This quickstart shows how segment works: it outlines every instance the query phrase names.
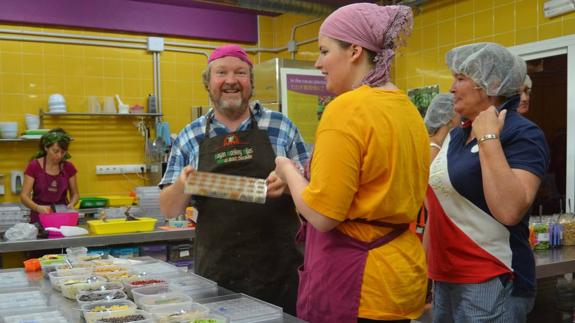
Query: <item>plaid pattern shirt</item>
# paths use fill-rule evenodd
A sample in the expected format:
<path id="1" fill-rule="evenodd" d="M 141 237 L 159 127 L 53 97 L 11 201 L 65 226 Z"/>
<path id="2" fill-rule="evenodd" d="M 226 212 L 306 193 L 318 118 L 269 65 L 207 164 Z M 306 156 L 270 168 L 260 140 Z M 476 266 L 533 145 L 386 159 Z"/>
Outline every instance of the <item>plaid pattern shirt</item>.
<path id="1" fill-rule="evenodd" d="M 287 157 L 298 164 L 302 170 L 310 156 L 310 151 L 307 147 L 298 129 L 286 116 L 281 113 L 264 108 L 257 102 L 252 107 L 253 114 L 257 122 L 259 129 L 267 130 L 272 147 L 277 156 Z M 210 114 L 211 110 L 205 115 L 200 117 L 189 124 L 181 131 L 173 143 L 165 174 L 159 184 L 161 186 L 174 183 L 185 166 L 190 165 L 197 169 L 198 167 L 199 145 L 205 138 L 206 121 L 206 116 Z M 213 137 L 229 133 L 229 130 L 224 125 L 212 117 L 209 137 Z M 250 125 L 250 118 L 246 118 L 240 125 L 237 131 L 244 131 L 249 129 Z"/>

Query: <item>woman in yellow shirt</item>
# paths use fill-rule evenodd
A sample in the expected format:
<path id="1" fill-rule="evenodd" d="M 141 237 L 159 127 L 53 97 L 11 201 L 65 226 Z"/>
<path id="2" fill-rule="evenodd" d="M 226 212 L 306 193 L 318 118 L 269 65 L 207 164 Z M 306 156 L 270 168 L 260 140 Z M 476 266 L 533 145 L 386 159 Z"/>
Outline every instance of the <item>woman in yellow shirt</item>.
<path id="1" fill-rule="evenodd" d="M 389 81 L 390 63 L 403 37 L 411 31 L 412 15 L 410 8 L 403 6 L 382 6 L 366 3 L 343 6 L 326 18 L 319 30 L 319 43 L 320 55 L 315 65 L 325 75 L 327 90 L 338 95 L 325 109 L 316 134 L 316 141 L 307 180 L 287 158 L 276 157 L 276 173 L 289 187 L 297 208 L 305 220 L 298 237 L 305 241 L 304 265 L 300 272 L 300 281 L 298 297 L 298 317 L 311 322 L 406 322 L 421 315 L 425 303 L 427 276 L 424 252 L 418 238 L 407 229 L 408 223 L 413 222 L 422 203 L 427 184 L 429 159 L 428 136 L 421 116 L 405 94 Z"/>

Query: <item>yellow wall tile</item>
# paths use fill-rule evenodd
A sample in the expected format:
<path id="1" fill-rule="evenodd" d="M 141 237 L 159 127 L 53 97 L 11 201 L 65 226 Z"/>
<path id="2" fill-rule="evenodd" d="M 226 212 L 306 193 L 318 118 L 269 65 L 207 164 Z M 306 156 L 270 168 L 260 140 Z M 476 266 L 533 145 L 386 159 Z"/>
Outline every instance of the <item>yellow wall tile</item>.
<path id="1" fill-rule="evenodd" d="M 15 41 L 11 40 L 0 40 L 0 52 L 5 53 L 22 53 L 22 42 Z"/>
<path id="2" fill-rule="evenodd" d="M 437 23 L 437 19 L 438 19 L 437 15 L 437 11 L 433 10 L 429 10 L 431 11 L 422 11 L 420 15 L 418 15 L 417 19 L 419 27 L 424 28 Z"/>
<path id="3" fill-rule="evenodd" d="M 141 74 L 139 61 L 138 60 L 134 60 L 124 59 L 122 62 L 122 77 L 125 78 L 139 78 Z"/>
<path id="4" fill-rule="evenodd" d="M 435 24 L 433 25 L 429 25 L 429 26 L 425 28 L 425 34 L 421 41 L 422 50 L 424 50 L 432 48 L 437 47 L 438 43 L 438 26 L 439 25 Z"/>
<path id="5" fill-rule="evenodd" d="M 106 57 L 102 60 L 103 66 L 103 72 L 104 76 L 109 78 L 114 77 L 118 78 L 122 77 L 122 61 L 120 58 Z"/>
<path id="6" fill-rule="evenodd" d="M 435 10 L 437 13 L 437 17 L 438 21 L 447 20 L 455 18 L 455 8 L 454 4 L 456 0 L 442 0 L 430 2 L 429 7 L 423 8 L 423 10 Z"/>
<path id="7" fill-rule="evenodd" d="M 557 21 L 555 22 L 548 23 L 540 25 L 539 26 L 538 39 L 548 39 L 562 36 L 563 35 L 562 30 L 563 25 L 562 21 Z"/>
<path id="8" fill-rule="evenodd" d="M 457 43 L 468 41 L 474 38 L 474 15 L 468 15 L 466 16 L 458 17 L 455 21 L 455 37 Z M 426 30 L 424 33 L 425 37 L 427 37 Z"/>
<path id="9" fill-rule="evenodd" d="M 437 26 L 437 30 L 438 38 L 437 45 L 440 46 L 450 45 L 455 43 L 455 33 L 453 32 L 455 29 L 455 20 L 447 20 L 445 21 L 439 22 Z"/>
<path id="10" fill-rule="evenodd" d="M 493 34 L 494 24 L 494 18 L 493 9 L 488 9 L 490 10 L 486 10 L 479 12 L 475 13 L 474 18 L 474 38 L 481 38 Z"/>
<path id="11" fill-rule="evenodd" d="M 1 59 L 3 69 L 2 72 L 7 73 L 22 73 L 22 56 L 20 53 L 6 52 L 2 52 L 0 56 L 0 61 Z"/>
<path id="12" fill-rule="evenodd" d="M 89 77 L 102 77 L 103 75 L 103 59 L 100 57 L 86 57 L 85 62 L 86 63 L 85 68 L 85 75 Z"/>
<path id="13" fill-rule="evenodd" d="M 422 36 L 422 29 L 413 29 L 411 36 L 407 39 L 407 43 L 406 50 L 409 51 L 417 51 L 421 50 Z"/>
<path id="14" fill-rule="evenodd" d="M 500 6 L 493 10 L 494 16 L 494 31 L 496 34 L 508 32 L 513 31 L 515 24 L 515 4 L 508 4 L 506 5 Z"/>
<path id="15" fill-rule="evenodd" d="M 434 71 L 438 69 L 438 60 L 437 49 L 434 48 L 434 49 L 422 51 L 421 54 L 421 69 L 424 71 Z"/>
<path id="16" fill-rule="evenodd" d="M 563 22 L 563 35 L 565 36 L 575 34 L 575 18 L 570 18 L 568 19 L 564 19 Z"/>
<path id="17" fill-rule="evenodd" d="M 530 0 L 517 0 L 515 7 L 516 13 L 516 29 L 524 29 L 530 27 L 537 26 L 538 10 L 539 6 L 538 1 Z"/>
<path id="18" fill-rule="evenodd" d="M 504 46 L 514 46 L 516 42 L 515 41 L 515 32 L 506 32 L 508 33 L 495 34 L 493 38 L 493 41 Z"/>
<path id="19" fill-rule="evenodd" d="M 488 9 L 492 9 L 494 5 L 494 0 L 474 0 L 474 10 L 477 11 L 482 11 Z"/>
<path id="20" fill-rule="evenodd" d="M 455 9 L 456 17 L 460 18 L 459 17 L 471 14 L 474 12 L 474 1 L 472 0 L 458 0 L 456 1 L 455 2 Z"/>
<path id="21" fill-rule="evenodd" d="M 43 53 L 43 47 L 40 43 L 32 42 L 26 42 L 22 43 L 22 54 L 38 55 Z"/>
<path id="22" fill-rule="evenodd" d="M 531 27 L 523 29 L 517 30 L 516 29 L 515 34 L 516 44 L 520 44 L 532 42 L 539 40 L 538 35 L 538 28 L 536 27 Z"/>
<path id="23" fill-rule="evenodd" d="M 14 73 L 3 73 L 0 74 L 2 86 L 4 93 L 9 94 L 22 94 L 24 90 L 23 89 L 23 75 Z"/>
<path id="24" fill-rule="evenodd" d="M 43 73 L 43 71 L 44 61 L 43 63 L 44 56 L 40 54 L 24 54 L 20 57 L 22 57 L 22 73 L 26 74 L 37 73 Z"/>
<path id="25" fill-rule="evenodd" d="M 49 55 L 44 55 L 44 71 L 46 75 L 62 75 L 65 73 L 64 60 L 63 56 Z"/>

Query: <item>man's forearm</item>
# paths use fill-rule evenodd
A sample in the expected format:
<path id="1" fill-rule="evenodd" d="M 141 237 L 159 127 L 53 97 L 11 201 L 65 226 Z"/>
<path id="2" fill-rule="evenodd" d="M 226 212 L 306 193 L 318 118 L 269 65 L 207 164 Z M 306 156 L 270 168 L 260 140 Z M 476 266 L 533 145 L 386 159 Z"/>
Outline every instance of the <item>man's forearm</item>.
<path id="1" fill-rule="evenodd" d="M 191 195 L 184 193 L 184 188 L 182 184 L 177 181 L 173 184 L 163 188 L 160 194 L 160 209 L 162 214 L 168 218 L 172 218 L 185 213 L 185 210 L 189 203 Z"/>

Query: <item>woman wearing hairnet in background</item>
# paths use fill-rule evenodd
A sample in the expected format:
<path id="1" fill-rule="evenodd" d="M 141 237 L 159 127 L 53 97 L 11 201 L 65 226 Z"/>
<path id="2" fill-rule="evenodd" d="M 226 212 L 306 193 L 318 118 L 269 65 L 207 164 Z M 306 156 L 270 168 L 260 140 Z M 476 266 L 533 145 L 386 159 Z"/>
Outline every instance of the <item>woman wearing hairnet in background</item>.
<path id="1" fill-rule="evenodd" d="M 525 62 L 500 45 L 492 43 L 478 43 L 455 48 L 446 54 L 446 62 L 455 77 L 450 92 L 454 94 L 454 111 L 467 120 L 459 127 L 431 136 L 431 142 L 441 147 L 431 166 L 429 183 L 432 190 L 428 196 L 429 220 L 427 228 L 429 275 L 434 281 L 433 322 L 524 322 L 533 305 L 536 287 L 534 259 L 528 240 L 528 216 L 526 212 L 533 201 L 542 177 L 548 167 L 549 155 L 543 132 L 534 124 L 516 111 L 520 98 L 519 94 L 525 78 L 526 70 Z"/>

